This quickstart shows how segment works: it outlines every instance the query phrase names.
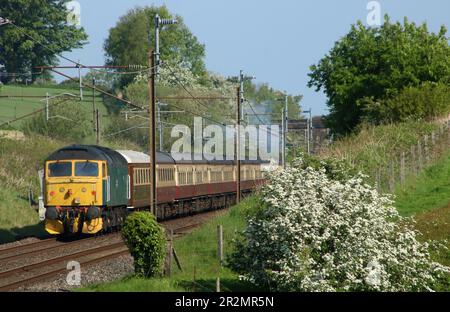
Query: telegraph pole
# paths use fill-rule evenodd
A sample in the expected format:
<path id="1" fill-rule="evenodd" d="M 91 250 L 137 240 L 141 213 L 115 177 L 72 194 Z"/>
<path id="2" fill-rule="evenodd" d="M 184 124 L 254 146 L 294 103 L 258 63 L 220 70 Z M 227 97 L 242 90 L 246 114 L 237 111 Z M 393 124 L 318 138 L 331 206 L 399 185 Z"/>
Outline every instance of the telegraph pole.
<path id="1" fill-rule="evenodd" d="M 283 165 L 285 169 L 286 167 L 286 145 L 287 141 L 288 123 L 288 96 L 286 92 L 285 93 L 285 99 L 284 116 L 284 120 L 283 139 Z"/>
<path id="2" fill-rule="evenodd" d="M 95 122 L 96 140 L 96 144 L 99 145 L 100 145 L 100 120 L 99 109 L 95 109 Z"/>
<path id="3" fill-rule="evenodd" d="M 151 48 L 148 55 L 149 63 L 149 74 L 148 85 L 150 106 L 149 104 L 150 124 L 149 128 L 150 130 L 149 142 L 150 154 L 150 160 L 151 164 L 150 169 L 151 184 L 150 195 L 150 210 L 157 218 L 157 200 L 156 171 L 156 101 L 155 80 L 157 75 L 159 75 L 160 58 L 159 43 L 159 36 L 160 28 L 165 25 L 175 24 L 178 20 L 161 19 L 158 14 L 155 17 L 155 52 Z M 151 44 L 150 35 L 149 33 L 149 44 Z"/>
<path id="4" fill-rule="evenodd" d="M 94 77 L 92 81 L 93 85 L 93 100 L 92 104 L 93 114 L 93 118 L 94 132 L 97 133 L 98 129 L 96 119 L 96 114 L 97 116 L 96 109 L 95 97 L 96 85 L 96 81 Z"/>
<path id="5" fill-rule="evenodd" d="M 46 120 L 48 123 L 49 119 L 49 94 L 47 91 L 46 96 L 46 110 L 45 108 L 46 114 Z"/>
<path id="6" fill-rule="evenodd" d="M 150 169 L 150 211 L 156 216 L 156 126 L 155 117 L 156 113 L 155 80 L 155 55 L 153 50 L 150 50 L 148 54 L 149 68 L 148 90 L 149 94 L 149 131 L 150 129 L 149 138 L 149 143 Z"/>
<path id="7" fill-rule="evenodd" d="M 250 80 L 255 79 L 255 77 L 249 76 L 244 76 L 243 70 L 240 70 L 240 73 L 238 77 L 239 86 L 237 90 L 237 129 L 236 134 L 237 132 L 236 138 L 237 136 L 236 145 L 236 155 L 237 177 L 237 193 L 236 200 L 239 204 L 241 197 L 241 170 L 240 147 L 240 133 L 242 118 L 243 111 L 242 110 L 244 99 L 244 80 Z"/>
<path id="8" fill-rule="evenodd" d="M 82 80 L 81 69 L 80 60 L 78 60 L 78 65 L 77 63 L 78 68 L 79 82 L 80 101 L 83 101 L 83 84 Z"/>
<path id="9" fill-rule="evenodd" d="M 155 17 L 155 63 L 156 67 L 155 71 L 155 75 L 158 76 L 160 72 L 159 73 L 160 59 L 160 43 L 159 45 L 160 29 L 165 25 L 169 25 L 178 23 L 179 22 L 175 19 L 161 19 L 158 13 Z"/>
<path id="10" fill-rule="evenodd" d="M 236 165 L 237 175 L 236 179 L 237 183 L 236 196 L 236 203 L 239 203 L 241 199 L 241 173 L 240 150 L 240 137 L 241 115 L 241 105 L 243 101 L 243 88 L 242 75 L 242 71 L 241 69 L 240 80 L 240 85 L 237 89 L 237 120 L 236 143 L 235 149 L 236 153 Z"/>
<path id="11" fill-rule="evenodd" d="M 281 145 L 282 151 L 281 149 L 281 154 L 282 164 L 284 168 L 285 166 L 285 110 L 283 107 L 282 111 L 281 122 L 281 129 L 282 133 L 281 140 Z"/>
<path id="12" fill-rule="evenodd" d="M 163 125 L 161 121 L 161 109 L 160 104 L 161 104 L 158 100 L 157 107 L 157 120 L 159 132 L 159 150 L 162 151 L 163 151 Z"/>
<path id="13" fill-rule="evenodd" d="M 308 113 L 309 115 L 309 119 L 308 117 L 306 128 L 307 126 L 307 133 L 306 131 L 307 139 L 307 152 L 309 156 L 310 154 L 310 141 L 311 131 L 310 131 L 312 127 L 312 122 L 311 107 L 308 111 L 304 111 L 301 113 Z"/>

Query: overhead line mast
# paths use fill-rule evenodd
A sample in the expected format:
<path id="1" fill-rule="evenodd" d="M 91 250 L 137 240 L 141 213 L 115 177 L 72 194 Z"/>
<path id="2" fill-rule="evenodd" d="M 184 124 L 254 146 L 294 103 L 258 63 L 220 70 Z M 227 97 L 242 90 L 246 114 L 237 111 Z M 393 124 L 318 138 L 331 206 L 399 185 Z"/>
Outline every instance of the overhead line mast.
<path id="1" fill-rule="evenodd" d="M 156 97 L 155 82 L 156 78 L 159 74 L 160 58 L 160 51 L 159 38 L 160 28 L 165 25 L 169 25 L 177 23 L 177 20 L 173 19 L 161 19 L 158 13 L 155 17 L 155 50 L 152 49 L 151 44 L 151 35 L 149 31 L 149 43 L 150 47 L 148 56 L 149 60 L 149 77 L 148 81 L 149 95 L 149 110 L 150 134 L 149 138 L 150 140 L 149 144 L 150 150 L 150 175 L 151 179 L 150 184 L 150 210 L 157 218 L 157 190 L 156 181 L 157 183 L 156 174 L 156 121 Z"/>

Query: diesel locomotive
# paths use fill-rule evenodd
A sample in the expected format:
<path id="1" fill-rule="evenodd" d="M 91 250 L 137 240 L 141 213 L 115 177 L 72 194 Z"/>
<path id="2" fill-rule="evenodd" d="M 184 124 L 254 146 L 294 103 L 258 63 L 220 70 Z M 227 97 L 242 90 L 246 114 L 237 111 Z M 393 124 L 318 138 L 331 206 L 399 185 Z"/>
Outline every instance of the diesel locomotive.
<path id="1" fill-rule="evenodd" d="M 127 214 L 131 211 L 149 208 L 150 197 L 150 160 L 148 155 L 141 152 L 126 150 L 113 150 L 105 147 L 89 145 L 73 145 L 56 150 L 46 159 L 44 168 L 43 194 L 45 210 L 45 228 L 49 234 L 92 234 L 120 227 Z M 159 221 L 188 215 L 209 210 L 220 209 L 235 204 L 236 196 L 237 167 L 234 161 L 203 160 L 175 161 L 169 153 L 158 152 L 156 168 L 157 190 L 157 205 L 155 215 Z M 264 183 L 264 171 L 269 162 L 259 161 L 241 161 L 241 193 L 248 193 Z"/>

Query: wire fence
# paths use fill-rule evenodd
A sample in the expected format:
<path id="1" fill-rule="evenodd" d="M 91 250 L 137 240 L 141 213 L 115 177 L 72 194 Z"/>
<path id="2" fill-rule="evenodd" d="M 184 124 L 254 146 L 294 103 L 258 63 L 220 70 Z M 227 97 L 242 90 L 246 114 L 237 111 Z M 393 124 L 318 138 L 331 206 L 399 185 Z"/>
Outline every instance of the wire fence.
<path id="1" fill-rule="evenodd" d="M 394 193 L 397 187 L 404 188 L 409 180 L 416 177 L 426 168 L 433 164 L 445 154 L 450 149 L 450 121 L 446 121 L 440 125 L 438 129 L 432 132 L 431 135 L 425 135 L 419 139 L 417 143 L 409 147 L 410 148 L 393 155 L 387 163 L 377 168 L 372 174 L 372 178 L 379 192 L 385 192 Z"/>

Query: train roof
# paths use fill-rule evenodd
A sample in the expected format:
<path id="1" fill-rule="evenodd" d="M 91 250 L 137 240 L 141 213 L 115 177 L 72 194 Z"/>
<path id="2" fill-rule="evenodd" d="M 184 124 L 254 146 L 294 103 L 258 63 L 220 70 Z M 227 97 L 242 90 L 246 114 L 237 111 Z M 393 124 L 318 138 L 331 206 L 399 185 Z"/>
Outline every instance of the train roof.
<path id="1" fill-rule="evenodd" d="M 132 163 L 149 163 L 150 161 L 148 154 L 141 152 L 129 150 L 114 150 L 104 147 L 93 145 L 72 145 L 60 149 L 51 154 L 47 159 L 47 161 L 56 160 L 70 160 L 74 159 L 87 160 L 105 160 L 112 163 L 117 163 L 122 165 L 126 165 Z M 200 164 L 223 165 L 235 165 L 235 160 L 209 160 L 214 157 L 206 155 L 182 154 L 177 155 L 180 160 L 175 160 L 169 153 L 163 152 L 156 152 L 157 163 L 164 164 Z M 256 160 L 242 160 L 241 164 L 265 164 L 271 162 L 258 159 Z"/>
<path id="2" fill-rule="evenodd" d="M 124 165 L 128 164 L 127 163 L 124 157 L 116 151 L 108 148 L 99 146 L 91 145 L 71 145 L 60 149 L 51 154 L 47 159 L 47 161 L 56 160 L 70 160 L 74 159 L 85 160 L 105 160 L 109 162 Z"/>
<path id="3" fill-rule="evenodd" d="M 135 151 L 129 150 L 118 150 L 117 152 L 123 156 L 129 164 L 132 163 L 149 163 L 150 159 L 149 155 L 142 152 Z M 157 163 L 160 164 L 175 164 L 175 160 L 169 155 L 171 154 L 161 152 L 157 152 L 156 155 Z"/>

